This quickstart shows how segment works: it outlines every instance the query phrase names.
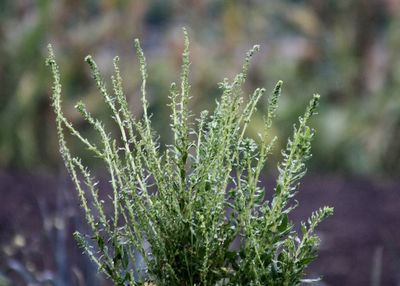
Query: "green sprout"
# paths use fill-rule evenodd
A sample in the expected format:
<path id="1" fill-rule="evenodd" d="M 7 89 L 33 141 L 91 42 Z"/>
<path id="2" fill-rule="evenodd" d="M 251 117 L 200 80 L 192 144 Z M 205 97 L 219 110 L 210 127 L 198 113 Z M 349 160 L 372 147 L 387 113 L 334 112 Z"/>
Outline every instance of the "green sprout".
<path id="1" fill-rule="evenodd" d="M 119 130 L 120 137 L 112 138 L 102 122 L 92 116 L 82 101 L 75 107 L 99 135 L 101 145 L 84 137 L 65 117 L 61 108 L 61 82 L 59 70 L 51 44 L 47 61 L 53 73 L 53 87 L 52 102 L 56 117 L 60 152 L 75 186 L 91 232 L 88 236 L 77 232 L 73 235 L 86 253 L 102 272 L 117 285 L 297 285 L 311 280 L 303 279 L 305 268 L 316 258 L 319 240 L 314 231 L 316 226 L 334 211 L 326 206 L 313 213 L 310 219 L 301 225 L 301 233 L 297 233 L 288 215 L 296 205 L 290 202 L 297 191 L 299 181 L 306 173 L 305 163 L 311 155 L 311 141 L 315 132 L 307 125 L 314 114 L 319 101 L 319 95 L 314 95 L 294 130 L 293 136 L 289 139 L 278 167 L 279 172 L 271 201 L 266 201 L 264 188 L 260 183 L 260 177 L 276 139 L 270 135 L 282 87 L 280 80 L 268 99 L 268 107 L 259 141 L 246 137 L 246 130 L 260 100 L 265 94 L 265 89 L 258 88 L 249 96 L 245 98 L 243 89 L 252 55 L 260 49 L 256 45 L 248 52 L 241 72 L 232 79 L 224 79 L 219 85 L 222 93 L 213 112 L 203 111 L 198 118 L 193 120 L 188 105 L 190 98 L 189 69 L 189 39 L 184 29 L 184 48 L 180 84 L 171 83 L 170 94 L 172 145 L 160 146 L 159 139 L 151 125 L 146 94 L 147 71 L 145 58 L 138 39 L 134 41 L 139 61 L 142 80 L 141 89 L 143 116 L 136 120 L 129 109 L 123 89 L 118 56 L 114 60 L 114 73 L 111 78 L 113 93 L 110 94 L 95 62 L 90 55 L 85 58 L 101 95 L 106 103 Z M 78 138 L 94 156 L 102 160 L 108 172 L 111 189 L 112 214 L 105 209 L 106 202 L 100 199 L 98 185 L 91 172 L 78 157 L 71 154 L 64 134 L 66 130 Z"/>

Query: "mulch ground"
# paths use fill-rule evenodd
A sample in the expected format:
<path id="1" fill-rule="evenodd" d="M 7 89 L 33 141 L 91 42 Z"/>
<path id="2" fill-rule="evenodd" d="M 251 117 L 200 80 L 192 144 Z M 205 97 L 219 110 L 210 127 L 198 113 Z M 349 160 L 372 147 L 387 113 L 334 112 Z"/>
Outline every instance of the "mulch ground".
<path id="1" fill-rule="evenodd" d="M 293 214 L 292 219 L 296 222 L 306 219 L 312 211 L 323 205 L 333 206 L 335 210 L 334 216 L 330 218 L 319 227 L 319 233 L 322 239 L 320 256 L 308 269 L 309 278 L 323 275 L 323 281 L 316 285 L 349 285 L 354 286 L 374 285 L 399 285 L 400 281 L 400 182 L 366 178 L 345 178 L 334 175 L 314 175 L 306 176 L 296 197 L 300 204 Z M 81 226 L 76 215 L 78 207 L 74 190 L 69 190 L 70 186 L 67 179 L 60 179 L 50 175 L 36 175 L 7 172 L 2 171 L 0 175 L 0 274 L 11 279 L 13 285 L 24 285 L 18 277 L 16 268 L 19 262 L 30 271 L 43 273 L 43 269 L 48 269 L 49 275 L 57 269 L 70 285 L 82 285 L 83 281 L 99 281 L 89 277 L 94 272 L 92 267 L 88 272 L 89 263 L 80 257 L 80 253 L 71 237 L 73 231 Z"/>

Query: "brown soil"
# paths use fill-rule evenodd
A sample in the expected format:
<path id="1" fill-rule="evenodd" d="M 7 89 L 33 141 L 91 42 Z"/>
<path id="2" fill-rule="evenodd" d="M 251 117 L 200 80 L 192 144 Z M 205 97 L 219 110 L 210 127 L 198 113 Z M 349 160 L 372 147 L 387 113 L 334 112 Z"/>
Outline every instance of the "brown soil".
<path id="1" fill-rule="evenodd" d="M 296 198 L 301 204 L 293 213 L 292 219 L 296 222 L 306 219 L 312 211 L 323 205 L 333 206 L 335 210 L 334 216 L 330 218 L 320 226 L 319 233 L 322 239 L 320 256 L 310 267 L 308 271 L 309 278 L 323 275 L 323 281 L 316 285 L 399 285 L 400 281 L 400 182 L 354 178 L 344 178 L 328 175 L 309 175 L 304 181 Z M 67 180 L 61 180 L 49 175 L 31 175 L 7 172 L 0 172 L 0 274 L 10 279 L 13 285 L 24 285 L 17 275 L 10 258 L 14 258 L 24 266 L 29 259 L 27 268 L 41 271 L 48 269 L 50 273 L 56 273 L 65 280 L 66 285 L 99 285 L 94 269 L 88 261 L 82 258 L 78 249 L 71 237 L 74 230 L 83 226 L 76 217 L 77 204 L 74 191 L 68 187 Z M 18 234 L 26 238 L 22 242 Z M 63 228 L 63 222 L 67 222 L 67 227 Z M 53 218 L 50 222 L 45 217 Z"/>

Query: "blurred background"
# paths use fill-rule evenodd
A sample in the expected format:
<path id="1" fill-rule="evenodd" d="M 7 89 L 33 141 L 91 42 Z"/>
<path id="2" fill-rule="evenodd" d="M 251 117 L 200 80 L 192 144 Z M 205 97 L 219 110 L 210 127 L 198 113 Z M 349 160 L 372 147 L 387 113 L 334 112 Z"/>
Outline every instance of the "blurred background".
<path id="1" fill-rule="evenodd" d="M 140 38 L 149 66 L 148 92 L 154 127 L 161 135 L 162 143 L 169 143 L 167 98 L 170 82 L 178 81 L 183 44 L 182 27 L 187 27 L 191 41 L 191 106 L 195 114 L 206 108 L 212 108 L 219 95 L 217 83 L 239 71 L 245 54 L 254 44 L 261 44 L 261 50 L 254 58 L 245 90 L 249 92 L 256 87 L 266 87 L 270 92 L 279 79 L 285 82 L 274 132 L 280 139 L 270 166 L 274 166 L 295 122 L 314 92 L 322 95 L 319 114 L 312 123 L 317 131 L 309 173 L 298 196 L 300 204 L 293 217 L 295 221 L 306 218 L 318 205 L 333 205 L 336 209 L 335 216 L 321 226 L 322 248 L 320 259 L 310 267 L 309 275 L 313 277 L 322 274 L 324 278 L 320 285 L 400 285 L 400 143 L 400 0 L 288 0 L 274 1 L 252 0 L 152 0 L 148 1 L 130 0 L 57 0 L 2 0 L 0 6 L 0 187 L 0 285 L 106 285 L 91 264 L 83 258 L 71 238 L 73 230 L 85 228 L 76 198 L 59 156 L 54 117 L 50 104 L 51 74 L 45 64 L 48 42 L 53 45 L 62 73 L 64 111 L 70 120 L 89 137 L 93 135 L 73 106 L 81 98 L 97 117 L 107 120 L 110 116 L 95 87 L 83 58 L 92 53 L 105 77 L 111 76 L 113 56 L 120 55 L 125 88 L 133 113 L 139 117 L 141 113 L 139 97 L 140 79 L 133 43 L 134 38 Z M 255 137 L 262 126 L 262 117 L 267 105 L 265 100 L 259 107 L 248 134 Z M 90 163 L 91 159 L 80 145 L 74 144 L 73 151 Z M 274 167 L 264 176 L 267 187 L 273 181 Z"/>

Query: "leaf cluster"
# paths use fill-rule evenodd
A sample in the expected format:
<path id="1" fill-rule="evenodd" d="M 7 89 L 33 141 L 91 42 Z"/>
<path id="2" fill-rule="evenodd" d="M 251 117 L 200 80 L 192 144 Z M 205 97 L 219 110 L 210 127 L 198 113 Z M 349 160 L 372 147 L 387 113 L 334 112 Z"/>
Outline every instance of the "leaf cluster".
<path id="1" fill-rule="evenodd" d="M 265 89 L 259 88 L 247 96 L 243 91 L 250 60 L 259 47 L 255 46 L 248 52 L 241 72 L 232 79 L 224 79 L 219 85 L 222 93 L 213 112 L 203 111 L 198 119 L 193 120 L 188 107 L 190 96 L 189 71 L 189 41 L 185 30 L 185 41 L 180 82 L 171 84 L 169 99 L 171 111 L 170 125 L 173 135 L 173 144 L 161 148 L 151 124 L 146 93 L 147 70 L 145 57 L 137 39 L 135 43 L 142 78 L 141 93 L 143 116 L 139 119 L 133 118 L 124 94 L 117 56 L 114 60 L 114 73 L 111 78 L 113 93 L 110 94 L 94 60 L 89 56 L 84 60 L 88 63 L 100 93 L 111 112 L 120 132 L 120 138 L 112 138 L 102 123 L 91 115 L 82 101 L 75 107 L 99 135 L 101 145 L 92 142 L 77 131 L 64 115 L 61 108 L 61 83 L 59 71 L 51 45 L 47 62 L 53 73 L 53 106 L 56 116 L 60 152 L 77 190 L 91 232 L 89 236 L 75 232 L 75 237 L 87 254 L 116 285 L 143 285 L 149 281 L 158 285 L 296 285 L 300 283 L 307 265 L 316 257 L 319 241 L 314 232 L 315 226 L 332 213 L 332 208 L 325 207 L 313 213 L 308 222 L 301 225 L 301 234 L 297 233 L 288 216 L 293 207 L 291 200 L 296 192 L 299 180 L 306 174 L 305 162 L 311 156 L 310 147 L 314 132 L 308 125 L 309 118 L 314 115 L 320 96 L 314 95 L 289 140 L 278 168 L 279 173 L 271 202 L 265 200 L 265 190 L 260 184 L 260 176 L 277 138 L 270 138 L 272 122 L 275 116 L 282 85 L 280 80 L 268 99 L 268 107 L 259 141 L 246 137 L 246 130 L 258 103 L 265 93 Z M 112 193 L 112 214 L 106 213 L 104 201 L 100 199 L 98 186 L 91 172 L 78 157 L 72 156 L 65 138 L 65 130 L 75 136 L 97 157 L 103 161 L 108 171 Z"/>

